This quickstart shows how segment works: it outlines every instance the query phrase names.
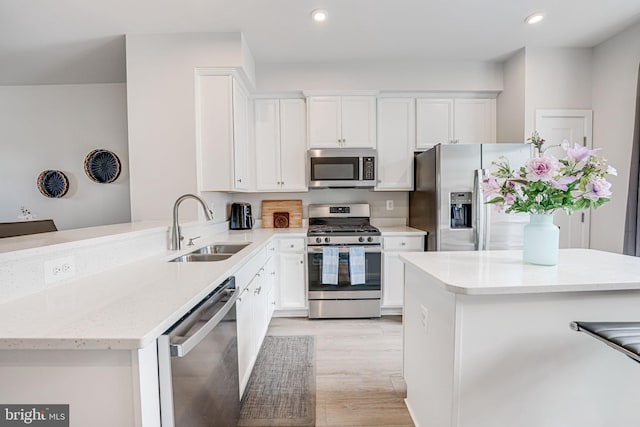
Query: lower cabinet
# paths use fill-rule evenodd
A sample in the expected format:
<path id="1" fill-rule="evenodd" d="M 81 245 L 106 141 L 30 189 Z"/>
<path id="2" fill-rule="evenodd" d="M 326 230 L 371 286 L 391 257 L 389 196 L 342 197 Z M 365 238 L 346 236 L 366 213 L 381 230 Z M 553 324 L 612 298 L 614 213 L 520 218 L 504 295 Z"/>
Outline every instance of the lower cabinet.
<path id="1" fill-rule="evenodd" d="M 424 249 L 424 236 L 393 236 L 383 238 L 383 271 L 382 294 L 382 308 L 394 310 L 399 312 L 404 305 L 404 266 L 399 257 L 401 252 L 420 251 Z"/>
<path id="2" fill-rule="evenodd" d="M 267 331 L 273 312 L 274 305 L 273 294 L 275 278 L 274 259 L 271 248 L 270 243 L 265 250 L 267 258 L 265 263 L 257 270 L 244 288 L 242 283 L 238 284 L 239 294 L 236 304 L 237 326 L 238 357 L 240 390 L 241 397 L 247 384 L 259 351 Z M 247 268 L 257 268 L 250 260 Z"/>
<path id="3" fill-rule="evenodd" d="M 297 314 L 306 315 L 307 304 L 306 281 L 306 264 L 305 260 L 306 256 L 304 238 L 286 239 L 279 239 L 278 243 L 277 270 L 275 288 L 275 308 L 284 314 L 293 315 Z"/>

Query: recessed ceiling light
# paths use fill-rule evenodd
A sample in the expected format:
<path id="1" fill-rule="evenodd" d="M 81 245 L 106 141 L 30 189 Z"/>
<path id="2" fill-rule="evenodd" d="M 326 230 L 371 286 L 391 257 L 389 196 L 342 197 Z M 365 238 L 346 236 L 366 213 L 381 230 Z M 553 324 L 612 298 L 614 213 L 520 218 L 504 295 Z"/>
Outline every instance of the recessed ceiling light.
<path id="1" fill-rule="evenodd" d="M 317 22 L 322 22 L 326 20 L 328 16 L 328 12 L 325 10 L 319 9 L 315 9 L 317 10 L 312 11 L 311 15 L 313 19 Z"/>
<path id="2" fill-rule="evenodd" d="M 536 24 L 540 22 L 544 19 L 544 14 L 542 13 L 534 13 L 526 18 L 525 21 L 528 24 L 532 24 L 530 25 Z"/>

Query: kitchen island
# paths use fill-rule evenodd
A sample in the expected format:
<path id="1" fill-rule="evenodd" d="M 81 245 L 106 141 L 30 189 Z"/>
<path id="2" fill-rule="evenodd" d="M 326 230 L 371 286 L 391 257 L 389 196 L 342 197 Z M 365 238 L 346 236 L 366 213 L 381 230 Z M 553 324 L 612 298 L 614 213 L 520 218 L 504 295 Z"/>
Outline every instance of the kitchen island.
<path id="1" fill-rule="evenodd" d="M 523 264 L 521 251 L 447 252 L 408 253 L 400 255 L 405 264 L 404 374 L 407 385 L 407 405 L 417 427 L 471 427 L 640 426 L 640 395 L 636 392 L 640 379 L 640 365 L 588 336 L 570 330 L 569 321 L 638 321 L 640 317 L 640 258 L 584 249 L 561 250 L 558 266 L 546 267 Z"/>

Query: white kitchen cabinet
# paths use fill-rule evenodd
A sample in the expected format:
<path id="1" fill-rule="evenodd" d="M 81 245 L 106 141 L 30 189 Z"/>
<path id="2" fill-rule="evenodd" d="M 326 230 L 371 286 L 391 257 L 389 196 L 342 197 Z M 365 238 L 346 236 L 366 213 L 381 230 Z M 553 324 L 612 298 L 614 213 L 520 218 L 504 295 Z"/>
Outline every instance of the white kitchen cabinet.
<path id="1" fill-rule="evenodd" d="M 309 148 L 376 148 L 376 96 L 310 96 L 308 100 Z"/>
<path id="2" fill-rule="evenodd" d="M 306 176 L 306 112 L 304 99 L 261 99 L 255 101 L 255 153 L 256 189 L 260 191 L 307 191 Z"/>
<path id="3" fill-rule="evenodd" d="M 453 133 L 453 99 L 416 99 L 417 108 L 417 132 L 416 148 L 421 149 L 427 149 L 439 143 L 449 143 L 454 140 Z"/>
<path id="4" fill-rule="evenodd" d="M 439 143 L 495 143 L 495 123 L 496 106 L 495 99 L 477 98 L 431 99 L 417 99 L 417 128 L 416 149 L 425 150 Z"/>
<path id="5" fill-rule="evenodd" d="M 248 93 L 238 79 L 228 75 L 215 75 L 199 74 L 196 79 L 196 127 L 198 186 L 199 191 L 247 191 L 249 187 L 249 156 L 250 108 Z"/>
<path id="6" fill-rule="evenodd" d="M 306 283 L 306 259 L 305 247 L 303 238 L 285 238 L 278 241 L 277 270 L 275 288 L 275 293 L 276 309 L 280 311 L 285 310 L 304 310 L 307 306 Z"/>
<path id="7" fill-rule="evenodd" d="M 495 143 L 495 129 L 496 125 L 495 121 L 496 107 L 495 99 L 455 99 L 454 106 L 454 137 L 457 143 Z"/>
<path id="8" fill-rule="evenodd" d="M 236 307 L 238 354 L 238 363 L 240 387 L 240 397 L 243 393 L 256 359 L 258 342 L 254 318 L 254 311 L 256 298 L 254 294 L 258 280 L 255 276 L 244 289 L 240 291 L 239 297 L 236 302 Z"/>
<path id="9" fill-rule="evenodd" d="M 404 307 L 404 265 L 399 256 L 401 252 L 416 251 L 422 251 L 424 243 L 423 236 L 385 236 L 383 239 L 383 271 L 382 294 L 382 309 L 397 309 Z"/>
<path id="10" fill-rule="evenodd" d="M 415 100 L 411 98 L 382 98 L 378 100 L 378 116 L 377 120 L 378 132 L 377 150 L 378 154 L 377 159 L 377 184 L 375 189 L 384 191 L 395 190 L 407 191 L 413 189 L 413 155 L 415 144 Z"/>

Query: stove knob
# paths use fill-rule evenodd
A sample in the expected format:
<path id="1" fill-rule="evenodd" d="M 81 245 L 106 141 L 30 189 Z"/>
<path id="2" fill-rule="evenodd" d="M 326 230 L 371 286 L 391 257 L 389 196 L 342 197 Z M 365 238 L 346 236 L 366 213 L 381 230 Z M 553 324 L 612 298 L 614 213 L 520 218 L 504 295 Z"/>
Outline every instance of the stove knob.
<path id="1" fill-rule="evenodd" d="M 330 242 L 330 238 L 328 237 L 327 236 L 324 240 L 325 243 L 329 243 Z"/>
<path id="2" fill-rule="evenodd" d="M 367 238 L 368 243 L 369 242 L 373 242 L 373 236 L 372 238 L 371 236 Z"/>
<path id="3" fill-rule="evenodd" d="M 360 242 L 364 242 L 364 236 L 363 238 L 362 236 L 358 238 L 359 243 Z"/>
<path id="4" fill-rule="evenodd" d="M 323 240 L 319 237 L 318 237 L 315 239 L 316 243 L 321 243 L 322 241 Z"/>

